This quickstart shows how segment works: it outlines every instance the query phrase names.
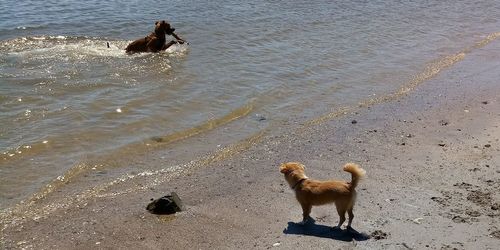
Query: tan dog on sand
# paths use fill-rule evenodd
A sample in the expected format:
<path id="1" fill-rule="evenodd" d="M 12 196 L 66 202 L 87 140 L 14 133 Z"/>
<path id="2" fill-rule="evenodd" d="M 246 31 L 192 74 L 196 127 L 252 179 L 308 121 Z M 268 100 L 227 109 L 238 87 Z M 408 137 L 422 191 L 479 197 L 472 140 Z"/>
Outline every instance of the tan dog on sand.
<path id="1" fill-rule="evenodd" d="M 333 180 L 329 181 L 325 181 L 311 180 L 304 174 L 305 166 L 297 162 L 289 162 L 280 165 L 280 172 L 283 173 L 286 180 L 290 186 L 295 192 L 298 201 L 302 207 L 303 213 L 303 220 L 300 224 L 305 224 L 310 217 L 312 206 L 322 205 L 330 203 L 335 203 L 340 220 L 337 226 L 340 228 L 345 221 L 345 213 L 349 213 L 349 219 L 347 228 L 351 230 L 351 226 L 354 216 L 353 211 L 353 207 L 355 203 L 356 195 L 355 188 L 360 180 L 365 174 L 365 170 L 353 163 L 348 163 L 344 166 L 343 170 L 352 174 L 352 181 L 350 182 Z"/>

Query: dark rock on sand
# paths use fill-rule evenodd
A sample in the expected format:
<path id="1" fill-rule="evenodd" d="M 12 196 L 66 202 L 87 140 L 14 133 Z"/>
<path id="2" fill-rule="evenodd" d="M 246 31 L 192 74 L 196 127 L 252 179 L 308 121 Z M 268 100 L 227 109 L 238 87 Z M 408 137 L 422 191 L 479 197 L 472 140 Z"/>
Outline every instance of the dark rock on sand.
<path id="1" fill-rule="evenodd" d="M 148 204 L 149 205 L 145 208 L 150 212 L 156 214 L 175 214 L 173 213 L 179 212 L 183 210 L 183 206 L 181 201 L 177 194 L 174 192 L 172 192 L 171 195 L 167 195 L 155 200 Z"/>

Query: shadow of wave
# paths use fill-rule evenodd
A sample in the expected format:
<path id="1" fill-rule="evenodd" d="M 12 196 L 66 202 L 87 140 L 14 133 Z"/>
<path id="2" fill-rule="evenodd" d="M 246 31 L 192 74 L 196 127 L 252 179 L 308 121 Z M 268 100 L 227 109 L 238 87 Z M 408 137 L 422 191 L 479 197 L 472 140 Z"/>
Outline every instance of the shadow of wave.
<path id="1" fill-rule="evenodd" d="M 304 225 L 292 222 L 288 222 L 288 227 L 284 229 L 283 233 L 288 234 L 302 235 L 319 237 L 324 238 L 328 238 L 336 240 L 345 241 L 349 242 L 354 240 L 357 241 L 364 241 L 370 239 L 370 236 L 364 233 L 361 233 L 353 229 L 347 230 L 343 230 L 339 228 L 333 228 L 329 226 L 315 224 L 314 222 L 308 223 Z"/>

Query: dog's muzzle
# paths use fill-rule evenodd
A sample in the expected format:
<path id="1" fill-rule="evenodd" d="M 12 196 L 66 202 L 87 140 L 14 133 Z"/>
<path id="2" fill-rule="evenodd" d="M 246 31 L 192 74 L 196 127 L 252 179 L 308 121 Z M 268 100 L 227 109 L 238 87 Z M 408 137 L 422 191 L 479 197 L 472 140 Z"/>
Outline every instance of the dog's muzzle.
<path id="1" fill-rule="evenodd" d="M 175 28 L 170 28 L 172 29 L 166 30 L 166 34 L 171 35 L 175 30 Z"/>

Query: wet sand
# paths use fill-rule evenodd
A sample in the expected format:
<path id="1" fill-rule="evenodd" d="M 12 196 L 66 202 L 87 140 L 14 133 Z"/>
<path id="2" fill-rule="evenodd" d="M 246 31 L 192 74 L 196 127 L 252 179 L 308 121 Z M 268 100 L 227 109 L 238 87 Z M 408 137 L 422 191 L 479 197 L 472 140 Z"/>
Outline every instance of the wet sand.
<path id="1" fill-rule="evenodd" d="M 49 212 L 24 218 L 2 226 L 1 248 L 66 249 L 269 249 L 495 249 L 500 242 L 500 128 L 500 41 L 495 41 L 484 47 L 467 54 L 465 59 L 444 70 L 404 96 L 388 101 L 366 105 L 313 122 L 290 121 L 279 131 L 273 131 L 226 150 L 222 149 L 215 155 L 187 164 L 174 174 L 160 172 L 136 175 L 128 181 L 115 183 L 102 195 L 95 195 L 93 199 L 79 200 L 77 196 L 68 198 L 76 201 L 62 207 L 48 206 L 58 193 L 49 195 L 32 206 L 34 210 L 46 208 Z M 309 177 L 319 179 L 351 179 L 341 168 L 345 162 L 357 162 L 367 171 L 367 178 L 358 185 L 358 197 L 353 225 L 357 233 L 331 229 L 339 221 L 333 205 L 313 208 L 314 224 L 300 226 L 295 223 L 301 220 L 301 209 L 277 168 L 284 161 L 301 161 L 307 166 L 306 173 Z M 157 198 L 172 191 L 177 192 L 184 202 L 187 210 L 172 216 L 159 216 L 148 213 L 145 208 L 150 198 Z M 149 159 L 159 159 L 164 152 L 152 152 Z M 211 134 L 224 133 L 219 129 Z"/>

